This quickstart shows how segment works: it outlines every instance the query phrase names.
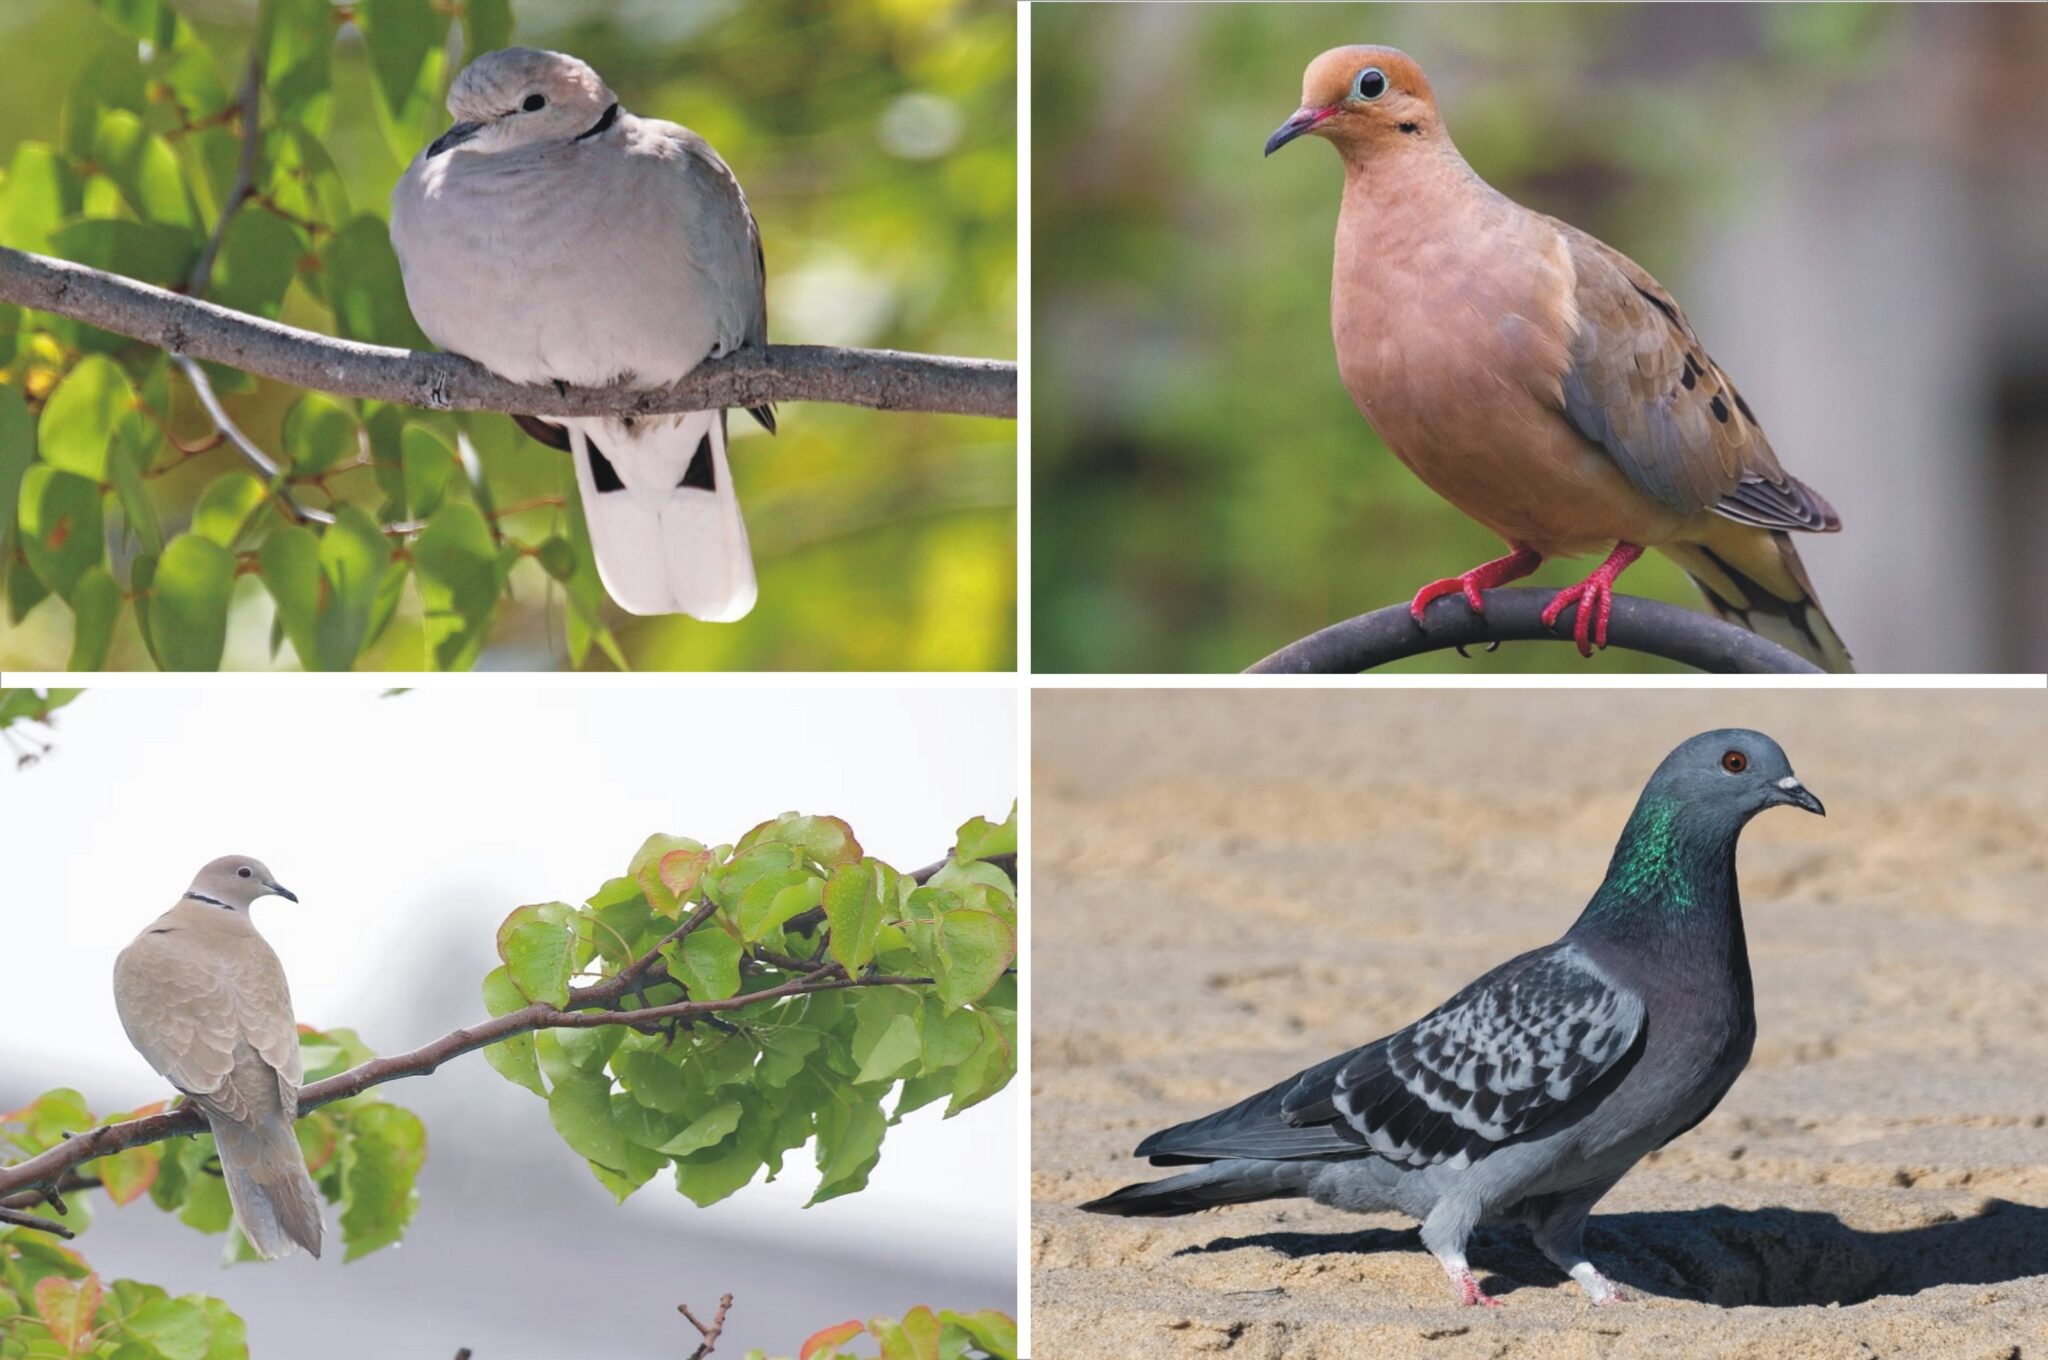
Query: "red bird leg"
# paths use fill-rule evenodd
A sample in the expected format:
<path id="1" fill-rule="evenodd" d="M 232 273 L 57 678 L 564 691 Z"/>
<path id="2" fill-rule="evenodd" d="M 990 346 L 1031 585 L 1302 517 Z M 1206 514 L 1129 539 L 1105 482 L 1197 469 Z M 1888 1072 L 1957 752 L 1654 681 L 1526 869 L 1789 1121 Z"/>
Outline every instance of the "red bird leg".
<path id="1" fill-rule="evenodd" d="M 1481 564 L 1457 577 L 1437 580 L 1421 588 L 1411 602 L 1411 615 L 1417 623 L 1422 622 L 1427 605 L 1439 597 L 1461 592 L 1473 613 L 1484 614 L 1481 591 L 1525 577 L 1537 570 L 1542 561 L 1541 555 L 1526 546 L 1517 546 L 1511 555 Z"/>
<path id="2" fill-rule="evenodd" d="M 1566 608 L 1577 604 L 1572 635 L 1582 656 L 1591 658 L 1595 644 L 1603 650 L 1607 645 L 1608 627 L 1613 605 L 1613 583 L 1626 568 L 1643 555 L 1645 548 L 1622 541 L 1585 580 L 1558 593 L 1542 613 L 1541 620 L 1546 627 L 1552 626 Z"/>

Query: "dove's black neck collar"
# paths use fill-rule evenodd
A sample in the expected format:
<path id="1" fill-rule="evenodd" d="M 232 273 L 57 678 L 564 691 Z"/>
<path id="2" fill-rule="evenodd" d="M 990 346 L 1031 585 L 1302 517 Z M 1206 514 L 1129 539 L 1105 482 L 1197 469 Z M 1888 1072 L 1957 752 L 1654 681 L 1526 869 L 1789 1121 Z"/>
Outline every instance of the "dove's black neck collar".
<path id="1" fill-rule="evenodd" d="M 234 910 L 231 904 L 205 894 L 195 891 L 190 891 L 184 895 L 185 900 L 192 900 L 205 903 L 229 910 Z"/>
<path id="2" fill-rule="evenodd" d="M 615 101 L 605 111 L 597 122 L 573 140 L 580 141 L 600 135 L 612 126 L 616 120 L 620 110 L 619 104 Z"/>

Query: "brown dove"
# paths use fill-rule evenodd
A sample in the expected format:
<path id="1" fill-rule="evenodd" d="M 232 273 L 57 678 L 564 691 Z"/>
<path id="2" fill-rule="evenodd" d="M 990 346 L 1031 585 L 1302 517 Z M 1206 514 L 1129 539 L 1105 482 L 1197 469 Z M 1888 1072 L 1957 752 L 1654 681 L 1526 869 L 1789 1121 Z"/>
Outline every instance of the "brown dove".
<path id="1" fill-rule="evenodd" d="M 303 1071 L 296 1026 L 283 966 L 250 921 L 249 908 L 256 899 L 270 894 L 297 901 L 257 859 L 231 855 L 207 863 L 179 902 L 153 922 L 120 954 L 114 968 L 116 1010 L 131 1041 L 150 1065 L 189 1098 L 210 1124 L 236 1220 L 251 1245 L 266 1259 L 289 1254 L 297 1245 L 318 1258 L 323 1237 L 319 1201 L 293 1129 Z"/>
<path id="2" fill-rule="evenodd" d="M 1335 243 L 1332 325 L 1341 378 L 1356 404 L 1396 457 L 1427 485 L 1508 543 L 1509 555 L 1421 588 L 1410 607 L 1418 622 L 1430 600 L 1460 592 L 1475 612 L 1483 611 L 1482 590 L 1529 575 L 1548 557 L 1608 553 L 1588 579 L 1559 593 L 1544 612 L 1547 625 L 1576 605 L 1573 634 L 1583 655 L 1606 642 L 1615 579 L 1649 547 L 1664 552 L 1692 576 L 1714 613 L 1836 672 L 1853 670 L 1850 655 L 1822 611 L 1789 532 L 1836 532 L 1840 518 L 1820 495 L 1784 470 L 1752 411 L 1705 349 L 1670 293 L 1632 261 L 1579 229 L 1516 204 L 1481 180 L 1451 142 L 1423 71 L 1398 49 L 1355 45 L 1324 52 L 1306 68 L 1301 106 L 1266 142 L 1266 155 L 1305 134 L 1331 141 L 1344 161 L 1345 181 Z"/>

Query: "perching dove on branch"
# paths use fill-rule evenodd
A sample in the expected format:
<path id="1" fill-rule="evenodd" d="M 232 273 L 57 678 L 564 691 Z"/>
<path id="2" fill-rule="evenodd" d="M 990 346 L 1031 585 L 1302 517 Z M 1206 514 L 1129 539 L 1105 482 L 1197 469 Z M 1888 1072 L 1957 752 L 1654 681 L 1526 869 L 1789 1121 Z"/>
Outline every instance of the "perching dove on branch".
<path id="1" fill-rule="evenodd" d="M 286 1255 L 298 1246 L 319 1257 L 322 1235 L 319 1201 L 294 1131 L 302 1066 L 297 1030 L 283 966 L 251 922 L 250 904 L 269 894 L 297 901 L 259 860 L 227 855 L 204 866 L 180 901 L 151 924 L 120 954 L 114 968 L 116 1010 L 132 1043 L 154 1069 L 188 1097 L 210 1124 L 236 1220 L 251 1245 L 266 1259 Z"/>
<path id="2" fill-rule="evenodd" d="M 1306 134 L 1336 146 L 1346 174 L 1335 239 L 1331 318 L 1340 375 L 1355 403 L 1397 458 L 1433 490 L 1506 541 L 1510 555 L 1421 588 L 1410 606 L 1418 622 L 1431 599 L 1456 593 L 1481 612 L 1481 591 L 1531 574 L 1548 557 L 1608 553 L 1586 581 L 1558 593 L 1544 614 L 1548 625 L 1574 605 L 1573 632 L 1583 654 L 1605 644 L 1615 579 L 1649 547 L 1665 553 L 1694 579 L 1714 613 L 1834 671 L 1853 670 L 1849 653 L 1823 613 L 1789 533 L 1837 531 L 1841 521 L 1823 497 L 1783 469 L 1757 418 L 1704 348 L 1671 294 L 1634 262 L 1575 227 L 1518 205 L 1481 180 L 1452 143 L 1423 72 L 1394 48 L 1359 46 L 1328 50 L 1306 68 L 1301 105 L 1266 141 L 1267 154 Z"/>
<path id="3" fill-rule="evenodd" d="M 1536 1245 L 1599 1305 L 1624 1297 L 1585 1257 L 1581 1238 L 1590 1209 L 1642 1157 L 1700 1123 L 1728 1091 L 1750 1057 L 1757 1025 L 1736 880 L 1736 842 L 1757 812 L 1782 804 L 1824 814 L 1773 739 L 1751 730 L 1720 730 L 1697 735 L 1674 750 L 1651 776 L 1625 826 L 1602 884 L 1562 939 L 1497 966 L 1408 1028 L 1312 1067 L 1225 1110 L 1152 1134 L 1134 1152 L 1160 1166 L 1196 1166 L 1166 1180 L 1129 1186 L 1080 1207 L 1125 1217 L 1178 1215 L 1226 1205 L 1295 1197 L 1358 1212 L 1398 1211 L 1420 1220 L 1422 1243 L 1437 1257 L 1463 1304 L 1492 1304 L 1466 1264 L 1466 1241 L 1480 1224 L 1520 1221 L 1532 1229 Z"/>
<path id="4" fill-rule="evenodd" d="M 482 55 L 456 78 L 447 102 L 456 123 L 415 158 L 392 194 L 391 236 L 414 317 L 435 343 L 516 382 L 661 386 L 685 376 L 707 358 L 766 343 L 765 269 L 758 230 L 736 177 L 704 139 L 683 126 L 628 114 L 589 65 L 560 53 L 514 48 Z M 728 464 L 726 413 L 720 410 L 619 419 L 514 417 L 526 432 L 571 454 L 600 577 L 617 603 L 636 614 L 684 613 L 709 621 L 737 621 L 757 598 L 751 551 Z M 750 412 L 772 432 L 771 407 Z"/>

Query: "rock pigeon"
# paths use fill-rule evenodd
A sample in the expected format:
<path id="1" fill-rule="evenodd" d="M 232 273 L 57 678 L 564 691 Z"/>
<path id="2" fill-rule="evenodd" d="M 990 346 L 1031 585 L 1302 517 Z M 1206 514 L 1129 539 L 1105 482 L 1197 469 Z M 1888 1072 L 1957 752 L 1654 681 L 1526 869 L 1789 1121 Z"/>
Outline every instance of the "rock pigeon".
<path id="1" fill-rule="evenodd" d="M 1699 1124 L 1727 1092 L 1751 1055 L 1756 1023 L 1735 869 L 1737 839 L 1751 816 L 1782 804 L 1824 815 L 1823 804 L 1797 779 L 1777 742 L 1753 730 L 1716 730 L 1676 747 L 1651 776 L 1621 834 L 1603 882 L 1562 939 L 1501 964 L 1406 1029 L 1319 1064 L 1229 1108 L 1150 1135 L 1134 1151 L 1159 1166 L 1198 1165 L 1169 1179 L 1129 1186 L 1080 1207 L 1113 1216 L 1171 1216 L 1232 1204 L 1295 1196 L 1358 1212 L 1400 1211 L 1421 1221 L 1421 1241 L 1439 1259 L 1463 1305 L 1493 1304 L 1468 1268 L 1464 1247 L 1476 1226 L 1517 1220 L 1531 1227 L 1537 1246 L 1600 1306 L 1626 1297 L 1583 1254 L 1583 1228 L 1592 1206 L 1643 1156 Z"/>

